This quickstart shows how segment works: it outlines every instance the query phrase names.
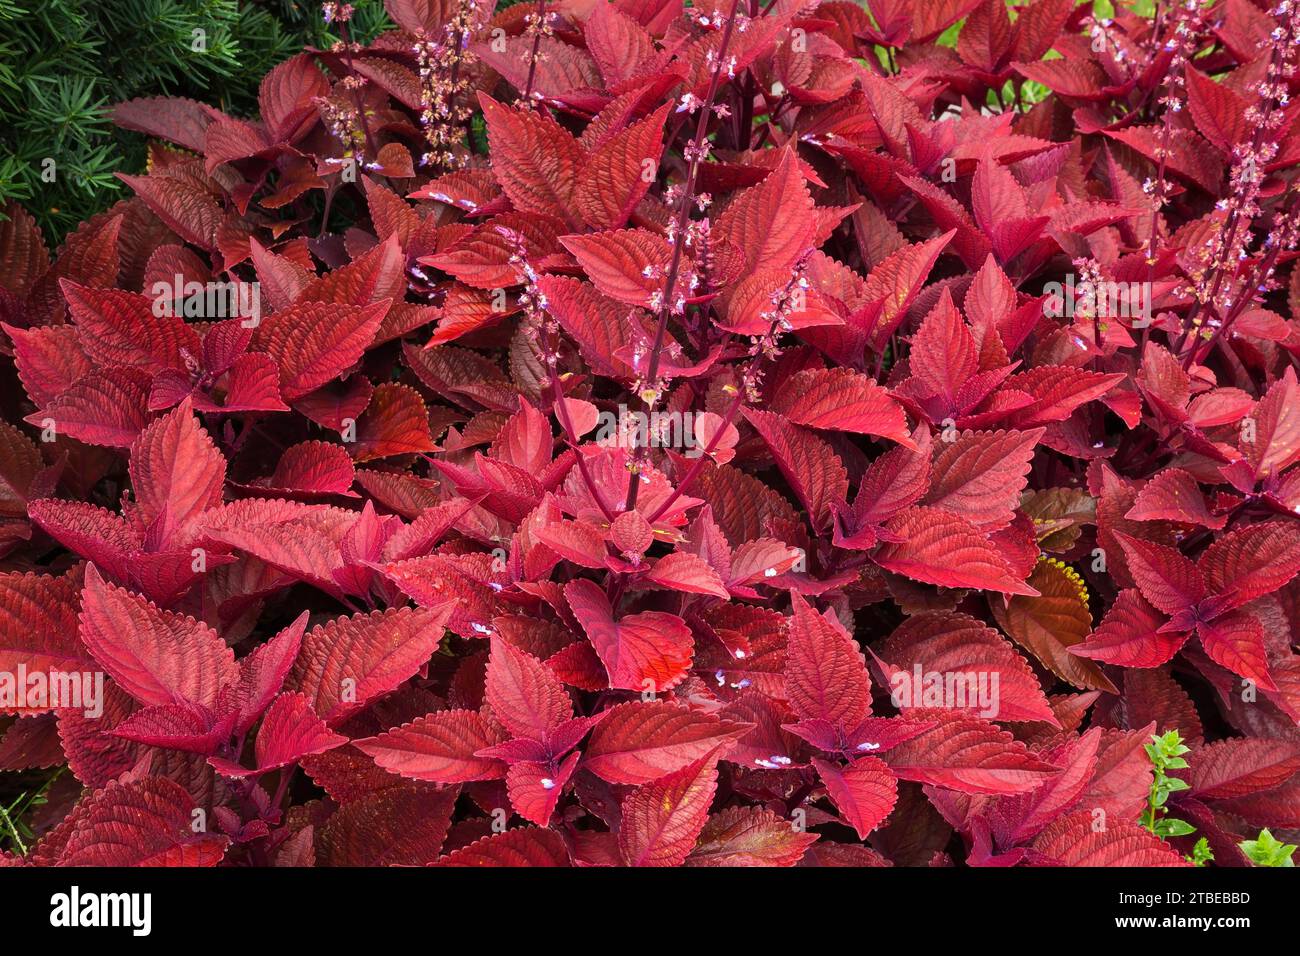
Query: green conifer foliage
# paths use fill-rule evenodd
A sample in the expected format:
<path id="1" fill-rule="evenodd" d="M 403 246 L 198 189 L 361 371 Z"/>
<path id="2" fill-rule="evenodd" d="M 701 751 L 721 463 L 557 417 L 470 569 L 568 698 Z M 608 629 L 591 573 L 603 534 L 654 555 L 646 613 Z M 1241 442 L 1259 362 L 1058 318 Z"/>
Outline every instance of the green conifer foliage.
<path id="1" fill-rule="evenodd" d="M 324 47 L 336 40 L 322 20 L 319 4 L 276 0 L 259 3 L 236 0 L 0 0 L 0 207 L 17 198 L 36 217 L 49 241 L 57 244 L 69 229 L 123 196 L 124 188 L 112 174 L 143 170 L 145 138 L 113 127 L 106 112 L 114 103 L 140 96 L 175 95 L 195 97 L 236 115 L 254 111 L 259 80 L 272 66 L 307 45 Z M 391 26 L 380 0 L 358 0 L 351 33 L 363 43 Z"/>

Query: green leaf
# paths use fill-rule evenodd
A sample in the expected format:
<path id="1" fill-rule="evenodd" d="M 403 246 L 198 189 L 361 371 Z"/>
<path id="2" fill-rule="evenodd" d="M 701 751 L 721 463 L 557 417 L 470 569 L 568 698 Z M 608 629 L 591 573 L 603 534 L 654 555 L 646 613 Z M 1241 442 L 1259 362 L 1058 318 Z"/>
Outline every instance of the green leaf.
<path id="1" fill-rule="evenodd" d="M 1297 848 L 1296 845 L 1284 844 L 1278 841 L 1266 827 L 1260 833 L 1257 839 L 1241 841 L 1238 845 L 1243 852 L 1256 866 L 1275 867 L 1294 867 L 1292 855 Z"/>
<path id="2" fill-rule="evenodd" d="M 1184 857 L 1195 866 L 1203 866 L 1214 859 L 1214 854 L 1209 845 L 1206 837 L 1201 837 L 1194 846 L 1191 854 Z"/>

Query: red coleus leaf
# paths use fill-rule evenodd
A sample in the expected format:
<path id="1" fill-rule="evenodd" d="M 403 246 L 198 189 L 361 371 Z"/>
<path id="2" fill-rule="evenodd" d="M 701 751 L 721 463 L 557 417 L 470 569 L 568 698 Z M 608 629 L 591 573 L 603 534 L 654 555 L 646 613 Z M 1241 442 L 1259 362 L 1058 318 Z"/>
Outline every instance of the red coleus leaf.
<path id="1" fill-rule="evenodd" d="M 296 578 L 306 581 L 330 593 L 341 593 L 332 573 L 342 565 L 341 541 L 358 519 L 354 513 L 337 508 L 299 504 L 281 500 L 248 499 L 230 504 L 206 514 L 200 532 L 206 540 L 242 550 Z"/>
<path id="2" fill-rule="evenodd" d="M 815 370 L 809 369 L 796 374 L 785 382 L 772 403 L 771 410 L 798 424 L 824 430 L 843 431 L 887 437 L 904 445 L 910 445 L 911 441 L 902 407 L 869 377 L 848 369 Z"/>
<path id="3" fill-rule="evenodd" d="M 304 495 L 351 495 L 355 472 L 351 458 L 342 446 L 320 441 L 309 441 L 288 447 L 280 457 L 272 474 L 263 484 L 269 491 Z"/>
<path id="4" fill-rule="evenodd" d="M 537 531 L 537 540 L 561 557 L 587 568 L 604 568 L 608 559 L 608 552 L 604 534 L 595 524 L 584 521 L 562 521 L 546 525 Z"/>
<path id="5" fill-rule="evenodd" d="M 209 707 L 215 704 L 220 689 L 239 677 L 233 653 L 211 628 L 195 619 L 159 609 L 139 596 L 104 581 L 92 565 L 87 568 L 80 620 L 80 638 L 88 650 L 121 687 L 143 704 L 166 705 L 177 701 Z"/>
<path id="6" fill-rule="evenodd" d="M 312 629 L 306 634 L 298 657 L 286 681 L 286 689 L 300 691 L 308 698 L 317 714 L 329 724 L 336 726 L 372 699 L 390 691 L 415 674 L 440 644 L 452 606 L 448 604 L 433 608 L 404 609 L 340 618 Z"/>
<path id="7" fill-rule="evenodd" d="M 130 714 L 111 731 L 111 735 L 136 743 L 203 755 L 213 754 L 228 739 L 233 721 L 232 715 L 226 714 L 215 720 L 212 712 L 198 705 L 180 702 L 144 707 Z"/>
<path id="8" fill-rule="evenodd" d="M 363 796 L 338 808 L 315 834 L 315 852 L 318 863 L 327 866 L 417 866 L 430 864 L 438 858 L 449 826 L 452 810 L 458 793 L 456 788 L 433 789 L 424 784 L 389 788 Z"/>
<path id="9" fill-rule="evenodd" d="M 92 364 L 80 346 L 78 330 L 68 325 L 25 330 L 5 324 L 1 326 L 11 342 L 17 374 L 32 401 L 42 407 L 50 403 L 91 370 Z"/>
<path id="10" fill-rule="evenodd" d="M 699 713 L 665 701 L 623 703 L 609 711 L 593 733 L 585 749 L 583 766 L 607 781 L 616 784 L 645 784 L 677 771 L 719 748 L 727 741 L 739 738 L 750 730 L 752 726 Z"/>
<path id="11" fill-rule="evenodd" d="M 1300 459 L 1300 392 L 1293 369 L 1288 368 L 1260 400 L 1247 420 L 1253 424 L 1253 434 L 1243 429 L 1242 450 L 1255 475 L 1260 478 L 1279 473 Z M 1245 441 L 1246 434 L 1251 434 L 1251 440 Z"/>
<path id="12" fill-rule="evenodd" d="M 370 306 L 399 298 L 403 288 L 402 270 L 404 263 L 402 251 L 394 234 L 347 264 L 309 283 L 299 294 L 299 299 L 304 302 L 329 302 L 343 306 Z"/>
<path id="13" fill-rule="evenodd" d="M 0 246 L 7 254 L 6 262 L 0 269 L 0 286 L 19 296 L 25 297 L 31 290 L 32 285 L 49 270 L 50 260 L 41 232 L 34 218 L 14 202 L 6 205 L 6 221 L 0 234 Z"/>
<path id="14" fill-rule="evenodd" d="M 884 754 L 884 760 L 898 778 L 944 787 L 966 793 L 987 794 L 1010 794 L 1031 791 L 1042 785 L 1060 770 L 1031 753 L 1008 733 L 983 720 L 950 715 L 933 728 L 897 745 Z"/>
<path id="15" fill-rule="evenodd" d="M 629 339 L 630 331 L 626 323 L 622 321 L 623 311 L 618 303 L 602 294 L 593 284 L 558 276 L 543 276 L 537 283 L 546 298 L 546 308 L 577 345 L 583 357 L 597 373 L 614 376 L 631 374 L 630 368 L 614 356 Z"/>
<path id="16" fill-rule="evenodd" d="M 508 311 L 503 300 L 493 291 L 518 284 L 521 279 L 520 264 L 511 261 L 521 244 L 527 259 L 537 260 L 557 251 L 557 238 L 564 230 L 560 221 L 547 217 L 510 213 L 494 217 L 437 254 L 420 258 L 420 263 L 433 266 L 457 278 L 468 286 L 494 293 L 487 298 L 488 314 L 500 318 Z M 460 310 L 469 308 L 471 300 L 461 300 L 459 290 L 453 290 L 444 304 L 444 316 L 450 304 L 453 316 Z"/>
<path id="17" fill-rule="evenodd" d="M 1060 59 L 1030 63 L 1015 63 L 1015 70 L 1027 79 L 1040 83 L 1064 97 L 1075 99 L 1092 99 L 1098 97 L 1098 89 L 1104 82 L 1104 73 L 1097 64 L 1081 59 Z"/>
<path id="18" fill-rule="evenodd" d="M 1234 672 L 1255 682 L 1267 690 L 1275 690 L 1276 686 L 1270 673 L 1263 625 L 1252 614 L 1245 612 L 1230 612 L 1211 621 L 1198 624 L 1197 632 L 1203 649 L 1210 659 Z"/>
<path id="19" fill-rule="evenodd" d="M 32 503 L 28 510 L 33 522 L 53 538 L 104 569 L 115 580 L 130 580 L 130 559 L 141 547 L 141 540 L 120 515 L 83 502 L 71 502 L 54 499 L 42 499 Z"/>
<path id="20" fill-rule="evenodd" d="M 723 598 L 729 597 L 729 593 L 717 571 L 702 559 L 685 552 L 676 552 L 656 561 L 647 574 L 645 580 L 669 589 L 685 592 L 712 595 Z"/>
<path id="21" fill-rule="evenodd" d="M 163 550 L 173 538 L 205 511 L 221 504 L 227 463 L 191 412 L 191 405 L 186 401 L 172 412 L 151 424 L 134 441 L 131 448 L 130 475 L 136 499 L 132 519 L 156 550 Z"/>
<path id="22" fill-rule="evenodd" d="M 476 754 L 501 741 L 501 735 L 476 712 L 465 710 L 446 710 L 433 713 L 375 737 L 355 741 L 356 746 L 374 759 L 379 766 L 408 778 L 447 784 L 504 777 L 505 765 L 495 758 L 480 757 Z"/>
<path id="23" fill-rule="evenodd" d="M 1069 649 L 1070 653 L 1107 663 L 1128 667 L 1156 667 L 1170 660 L 1185 641 L 1185 635 L 1160 630 L 1166 619 L 1146 601 L 1137 589 L 1126 589 L 1120 593 L 1102 622 L 1084 643 L 1076 644 Z"/>
<path id="24" fill-rule="evenodd" d="M 312 281 L 314 273 L 304 266 L 287 257 L 279 255 L 255 239 L 250 239 L 250 256 L 257 273 L 260 286 L 266 293 L 270 304 L 277 309 L 288 307 Z"/>
<path id="25" fill-rule="evenodd" d="M 236 735 L 243 735 L 263 713 L 279 692 L 299 652 L 308 617 L 304 611 L 297 619 L 251 653 L 238 661 L 239 675 L 233 698 L 233 708 L 238 713 L 234 731 Z"/>
<path id="26" fill-rule="evenodd" d="M 776 166 L 761 183 L 744 192 L 719 216 L 716 229 L 719 236 L 741 252 L 749 271 L 759 266 L 780 271 L 787 270 L 802 257 L 816 227 L 812 201 L 794 152 L 786 150 Z"/>
<path id="27" fill-rule="evenodd" d="M 579 235 L 564 236 L 561 240 L 565 248 L 571 253 L 600 292 L 620 302 L 635 306 L 654 306 L 654 296 L 661 293 L 663 279 L 659 277 L 668 270 L 672 255 L 671 247 L 665 239 L 645 229 L 622 229 Z"/>
<path id="28" fill-rule="evenodd" d="M 494 637 L 486 679 L 487 698 L 497 720 L 515 736 L 544 741 L 573 715 L 572 703 L 566 691 L 550 669 L 527 653 L 514 647 L 501 638 Z"/>
<path id="29" fill-rule="evenodd" d="M 623 800 L 618 835 L 619 850 L 626 864 L 632 866 L 677 866 L 684 862 L 691 852 L 704 825 L 717 784 L 717 756 L 714 752 L 656 781 L 636 788 Z"/>
<path id="30" fill-rule="evenodd" d="M 728 48 L 736 56 L 735 69 L 742 70 L 757 59 L 770 53 L 775 40 L 789 24 L 794 13 L 792 9 L 762 18 L 762 22 L 754 25 L 755 29 L 745 31 L 736 37 L 733 45 Z M 710 29 L 683 53 L 682 62 L 690 72 L 687 79 L 687 85 L 698 98 L 704 96 L 720 56 L 722 31 L 717 29 Z M 656 15 L 661 16 L 675 8 L 668 4 Z"/>
<path id="31" fill-rule="evenodd" d="M 785 867 L 797 865 L 807 850 L 819 838 L 816 834 L 801 832 L 786 820 L 767 810 L 751 808 L 734 807 L 712 815 L 705 824 L 685 865 L 707 867 L 734 866 L 759 867 Z"/>
<path id="32" fill-rule="evenodd" d="M 1246 115 L 1249 103 L 1225 84 L 1215 82 L 1197 69 L 1188 69 L 1186 77 L 1188 92 L 1188 104 L 1197 129 L 1217 147 L 1229 155 L 1236 144 L 1246 140 L 1249 136 Z"/>
<path id="33" fill-rule="evenodd" d="M 573 198 L 585 222 L 594 229 L 621 227 L 648 191 L 657 171 L 662 147 L 662 133 L 669 108 L 666 104 L 649 116 L 631 125 L 600 144 L 581 166 Z"/>
<path id="34" fill-rule="evenodd" d="M 201 353 L 200 339 L 196 332 L 180 318 L 155 307 L 156 298 L 112 289 L 90 288 L 65 280 L 62 287 L 73 320 L 79 330 L 81 350 L 97 365 L 139 366 L 153 372 L 165 368 L 184 369 L 188 357 L 195 358 Z"/>
<path id="35" fill-rule="evenodd" d="M 521 827 L 483 838 L 442 857 L 433 865 L 441 867 L 566 867 L 571 865 L 569 854 L 562 839 L 555 831 L 533 827 Z"/>
<path id="36" fill-rule="evenodd" d="M 607 82 L 613 87 L 637 75 L 654 54 L 653 42 L 648 32 L 634 19 L 610 4 L 594 8 L 585 26 L 584 34 L 588 47 Z"/>
<path id="37" fill-rule="evenodd" d="M 965 385 L 980 371 L 978 349 L 973 335 L 964 322 L 953 303 L 949 292 L 945 289 L 938 303 L 922 321 L 913 338 L 909 358 L 911 372 L 928 393 L 943 399 L 947 407 L 955 408 Z"/>
<path id="38" fill-rule="evenodd" d="M 67 760 L 57 734 L 57 719 L 52 715 L 35 715 L 18 718 L 0 740 L 0 766 L 12 770 L 46 769 L 58 766 Z"/>
<path id="39" fill-rule="evenodd" d="M 792 594 L 793 615 L 791 619 L 786 668 L 786 690 L 792 710 L 802 720 L 820 720 L 842 728 L 854 727 L 871 713 L 870 682 L 862 655 L 842 625 L 829 614 L 818 614 L 797 594 Z"/>
<path id="40" fill-rule="evenodd" d="M 251 772 L 238 765 L 227 761 L 214 759 L 209 761 L 220 773 L 230 776 L 244 776 L 253 773 L 259 774 L 290 765 L 308 756 L 322 753 L 347 743 L 347 738 L 330 730 L 312 709 L 311 702 L 300 693 L 287 693 L 277 697 L 265 712 L 255 742 L 255 768 Z"/>
<path id="41" fill-rule="evenodd" d="M 877 757 L 862 757 L 843 767 L 824 760 L 814 759 L 813 763 L 830 796 L 831 801 L 863 840 L 890 814 L 897 799 L 897 780 L 886 764 Z"/>
<path id="42" fill-rule="evenodd" d="M 52 862 L 62 866 L 213 866 L 221 861 L 229 841 L 225 836 L 193 832 L 192 823 L 193 799 L 183 787 L 163 777 L 146 777 L 123 783 L 110 783 L 106 788 L 92 792 L 75 807 L 64 825 L 71 827 Z"/>
<path id="43" fill-rule="evenodd" d="M 654 611 L 647 611 L 616 619 L 603 592 L 591 581 L 577 579 L 564 588 L 565 599 L 606 669 L 611 687 L 641 691 L 660 692 L 676 686 L 686 675 L 693 653 L 693 640 L 689 629 L 677 615 Z"/>
<path id="44" fill-rule="evenodd" d="M 1211 800 L 1235 798 L 1275 788 L 1289 779 L 1300 769 L 1300 748 L 1285 741 L 1254 738 L 1239 738 L 1220 741 L 1195 750 L 1187 759 L 1189 767 L 1185 775 L 1193 796 Z"/>
<path id="45" fill-rule="evenodd" d="M 1048 219 L 1044 216 L 1031 216 L 1022 188 L 1008 169 L 987 155 L 979 161 L 972 182 L 972 195 L 971 204 L 976 223 L 990 239 L 994 254 L 1001 263 L 1009 261 L 1031 244 L 1038 236 Z"/>
<path id="46" fill-rule="evenodd" d="M 828 520 L 833 503 L 845 499 L 848 487 L 847 474 L 841 461 L 826 443 L 812 433 L 792 423 L 779 414 L 746 408 L 744 415 L 763 438 L 783 475 L 796 492 L 816 526 L 823 526 Z"/>
<path id="47" fill-rule="evenodd" d="M 1197 605 L 1207 592 L 1204 577 L 1193 562 L 1174 548 L 1134 538 L 1121 533 L 1116 535 L 1123 547 L 1130 572 L 1137 582 L 1142 595 L 1158 609 L 1170 615 Z"/>
<path id="48" fill-rule="evenodd" d="M 1144 749 L 1154 724 L 1150 724 L 1138 730 L 1127 732 L 1103 730 L 1102 739 L 1097 748 L 1097 758 L 1092 778 L 1087 785 L 1078 805 L 1100 807 L 1103 811 L 1120 819 L 1135 819 L 1143 806 L 1147 804 L 1150 792 L 1149 759 Z"/>
<path id="49" fill-rule="evenodd" d="M 945 706 L 988 719 L 1010 721 L 1025 720 L 1058 723 L 1040 684 L 1025 660 L 993 629 L 966 615 L 946 612 L 932 612 L 912 616 L 884 643 L 871 651 L 892 686 L 894 703 L 903 708 Z M 975 680 L 952 683 L 961 689 L 960 697 L 947 697 L 948 675 L 968 675 Z M 930 704 L 926 700 L 928 678 L 929 691 L 938 698 Z M 980 694 L 980 680 L 984 681 L 985 694 Z"/>
<path id="50" fill-rule="evenodd" d="M 1193 476 L 1187 472 L 1176 468 L 1170 468 L 1161 472 L 1145 485 L 1138 494 L 1133 506 L 1125 516 L 1131 520 L 1146 521 L 1163 519 L 1195 524 L 1214 529 L 1223 528 L 1227 518 L 1212 514 Z"/>
<path id="51" fill-rule="evenodd" d="M 1012 413 L 1011 420 L 1015 426 L 1022 429 L 1067 419 L 1076 408 L 1105 394 L 1124 378 L 1120 375 L 1112 375 L 1065 367 L 1042 367 L 1011 376 L 1003 384 L 1003 390 L 1026 392 L 1033 401 Z"/>
<path id="52" fill-rule="evenodd" d="M 988 72 L 995 72 L 1009 51 L 1013 41 L 1013 29 L 1005 5 L 987 0 L 975 9 L 959 36 L 957 51 L 962 60 L 974 68 Z"/>
<path id="53" fill-rule="evenodd" d="M 138 367 L 114 366 L 88 372 L 46 405 L 41 411 L 28 416 L 25 420 L 41 429 L 50 436 L 63 435 L 88 444 L 124 448 L 129 446 L 148 423 L 149 375 Z"/>
<path id="54" fill-rule="evenodd" d="M 428 411 L 424 401 L 414 389 L 397 383 L 386 383 L 376 387 L 365 410 L 355 423 L 355 436 L 350 445 L 354 459 L 359 463 L 406 454 L 417 454 L 433 450 L 434 442 L 430 429 Z"/>
<path id="55" fill-rule="evenodd" d="M 540 826 L 548 825 L 565 790 L 576 769 L 581 754 L 573 752 L 561 761 L 520 759 L 511 761 L 506 771 L 506 788 L 511 807 L 523 818 Z"/>
<path id="56" fill-rule="evenodd" d="M 130 176 L 118 173 L 119 178 L 136 192 L 140 199 L 181 238 L 202 248 L 214 251 L 218 249 L 218 235 L 223 223 L 223 212 L 214 195 L 193 180 L 179 177 Z"/>
<path id="57" fill-rule="evenodd" d="M 1079 811 L 1061 818 L 1045 828 L 1032 845 L 1033 859 L 1040 865 L 1091 867 L 1175 867 L 1188 865 L 1178 853 L 1143 827 L 1127 823 L 1114 823 L 1101 830 L 1095 828 L 1091 812 Z"/>
<path id="58" fill-rule="evenodd" d="M 1300 525 L 1271 521 L 1234 530 L 1213 543 L 1198 560 L 1197 567 L 1204 574 L 1207 590 L 1216 597 L 1215 607 L 1235 608 L 1272 593 L 1290 581 L 1300 570 Z"/>
<path id="59" fill-rule="evenodd" d="M 21 664 L 32 670 L 82 670 L 91 660 L 90 654 L 78 637 L 78 607 L 82 584 L 81 574 L 75 571 L 62 576 L 12 573 L 0 574 L 0 667 L 13 674 Z"/>
<path id="60" fill-rule="evenodd" d="M 281 393 L 287 401 L 297 399 L 326 384 L 351 367 L 371 343 L 388 308 L 388 303 L 365 306 L 340 306 L 308 301 L 264 318 L 254 334 L 253 349 L 268 353 L 279 369 Z"/>
<path id="61" fill-rule="evenodd" d="M 328 83 L 309 55 L 298 55 L 278 65 L 265 76 L 260 84 L 258 99 L 261 117 L 273 142 L 294 142 L 310 123 L 306 123 L 315 111 L 312 98 L 328 94 Z"/>
<path id="62" fill-rule="evenodd" d="M 1098 763 L 1097 754 L 1102 732 L 1099 728 L 1093 728 L 1081 736 L 1043 752 L 1041 756 L 1061 768 L 1062 772 L 1048 779 L 1043 785 L 1028 793 L 998 798 L 991 813 L 995 838 L 1001 847 L 1011 847 L 1025 842 L 1064 812 L 1074 806 L 1092 780 Z"/>
<path id="63" fill-rule="evenodd" d="M 987 533 L 998 530 L 1010 523 L 1024 485 L 1034 447 L 1044 434 L 1041 428 L 1024 432 L 966 432 L 938 446 L 931 468 L 930 485 L 921 503 L 966 518 L 977 530 Z"/>
<path id="64" fill-rule="evenodd" d="M 520 211 L 553 216 L 574 225 L 574 199 L 578 173 L 583 163 L 582 151 L 572 136 L 557 123 L 540 113 L 503 106 L 483 93 L 478 97 L 486 120 L 494 172 L 503 190 Z"/>
<path id="65" fill-rule="evenodd" d="M 919 428 L 915 434 L 915 450 L 906 447 L 893 449 L 873 461 L 866 469 L 851 509 L 840 505 L 836 506 L 835 543 L 841 547 L 864 551 L 874 547 L 878 540 L 883 523 L 920 499 L 929 486 L 931 440 L 927 429 Z"/>
<path id="66" fill-rule="evenodd" d="M 883 568 L 916 580 L 945 587 L 970 587 L 1012 594 L 1032 595 L 1038 593 L 1022 580 L 1018 580 L 1001 552 L 966 519 L 935 508 L 913 507 L 888 522 L 885 527 L 896 543 L 886 543 L 873 555 L 873 560 Z"/>
<path id="67" fill-rule="evenodd" d="M 1143 597 L 1170 619 L 1158 628 L 1163 632 L 1197 633 L 1207 654 L 1218 663 L 1270 690 L 1275 689 L 1265 650 L 1263 625 L 1247 610 L 1234 610 L 1276 591 L 1300 573 L 1300 530 L 1289 524 L 1271 521 L 1234 530 L 1213 543 L 1195 563 L 1175 548 L 1117 533 L 1130 571 Z"/>
<path id="68" fill-rule="evenodd" d="M 936 261 L 954 234 L 949 232 L 938 238 L 902 247 L 888 257 L 873 270 L 862 289 L 862 299 L 867 302 L 881 302 L 881 308 L 869 332 L 873 347 L 881 348 L 905 317 L 905 310 L 910 304 Z"/>

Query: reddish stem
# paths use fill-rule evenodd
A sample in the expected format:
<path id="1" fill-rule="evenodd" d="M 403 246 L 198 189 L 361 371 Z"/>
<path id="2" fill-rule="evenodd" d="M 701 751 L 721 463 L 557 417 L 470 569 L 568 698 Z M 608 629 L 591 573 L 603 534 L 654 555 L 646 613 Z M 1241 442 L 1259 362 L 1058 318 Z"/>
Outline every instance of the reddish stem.
<path id="1" fill-rule="evenodd" d="M 1194 303 L 1190 313 L 1184 321 L 1184 328 L 1174 349 L 1175 354 L 1181 352 L 1194 332 L 1193 322 L 1207 305 L 1212 309 L 1221 286 L 1230 265 L 1234 280 L 1238 273 L 1238 262 L 1232 254 L 1238 230 L 1245 219 L 1241 214 L 1244 203 L 1239 202 L 1233 204 L 1223 228 L 1228 238 L 1216 254 L 1219 259 L 1228 256 L 1232 258 L 1231 263 L 1221 261 L 1216 265 L 1213 279 L 1208 295 Z M 1277 105 L 1272 96 L 1264 96 L 1265 112 L 1257 124 L 1250 141 L 1248 157 L 1256 157 L 1270 129 L 1269 120 Z M 1273 50 L 1270 59 L 1270 74 L 1279 67 L 1284 55 L 1279 47 Z M 1182 363 L 1185 370 L 1190 368 L 1199 350 L 1194 344 Z M 1225 326 L 1220 326 L 1211 341 L 1218 338 Z M 1264 179 L 1261 171 L 1261 184 Z"/>
<path id="2" fill-rule="evenodd" d="M 1147 269 L 1147 288 L 1149 297 L 1153 288 L 1160 209 L 1164 206 L 1164 193 L 1167 171 L 1167 157 L 1172 141 L 1172 111 L 1166 108 L 1162 118 L 1161 143 L 1161 152 L 1155 184 L 1155 189 L 1159 197 L 1152 211 L 1152 217 L 1148 240 Z M 1159 56 L 1162 14 L 1157 3 L 1157 17 L 1153 36 L 1154 56 Z M 1150 333 L 1151 317 L 1147 316 L 1147 323 L 1143 327 L 1139 350 L 1139 365 L 1143 359 Z M 1175 86 L 1171 78 L 1168 84 L 1170 95 L 1176 95 Z"/>
<path id="3" fill-rule="evenodd" d="M 1189 368 L 1195 361 L 1199 353 L 1208 359 L 1216 345 L 1250 304 L 1254 303 L 1258 287 L 1271 273 L 1282 248 L 1282 242 L 1277 242 L 1273 246 L 1250 279 L 1247 286 L 1236 299 L 1231 310 L 1203 347 L 1193 344 L 1183 368 Z M 1292 192 L 1285 205 L 1274 218 L 1274 225 L 1283 224 L 1290 218 L 1297 193 Z"/>
<path id="4" fill-rule="evenodd" d="M 533 25 L 534 33 L 528 73 L 523 98 L 526 104 L 531 104 L 537 64 L 539 57 L 542 33 L 545 22 L 545 0 L 538 0 L 534 14 L 536 19 Z"/>
<path id="5" fill-rule="evenodd" d="M 574 450 L 577 457 L 577 466 L 588 492 L 595 501 L 607 521 L 613 522 L 616 514 L 606 503 L 588 468 L 586 460 L 579 447 L 579 440 L 566 404 L 562 384 L 554 362 L 550 360 L 559 354 L 544 326 L 540 331 L 544 339 L 543 344 L 544 351 L 543 362 L 547 369 L 557 416 L 564 431 L 569 444 Z"/>
<path id="6" fill-rule="evenodd" d="M 782 318 L 779 312 L 772 322 L 742 374 L 737 392 L 722 418 L 722 422 L 699 455 L 671 493 L 648 519 L 652 524 L 666 512 L 668 508 L 680 498 L 690 486 L 732 422 L 742 403 L 751 382 L 764 355 L 763 343 L 775 340 Z M 798 280 L 797 272 L 787 285 L 785 292 Z"/>
<path id="7" fill-rule="evenodd" d="M 645 380 L 651 388 L 657 379 L 684 248 L 686 244 L 687 230 L 691 208 L 695 201 L 695 190 L 698 172 L 703 156 L 703 149 L 734 26 L 739 0 L 731 0 L 730 6 L 705 100 L 700 109 L 697 125 L 690 149 L 687 178 L 675 221 L 674 244 L 663 295 L 658 312 L 657 325 Z M 624 510 L 629 512 L 635 508 L 640 486 L 638 478 L 639 467 L 648 452 L 648 446 L 639 444 L 634 447 L 629 487 Z"/>
<path id="8" fill-rule="evenodd" d="M 377 153 L 367 119 L 364 102 L 360 89 L 352 89 L 352 98 L 357 111 L 368 153 L 371 159 L 377 158 Z M 360 76 L 356 73 L 353 63 L 350 35 L 346 21 L 340 21 L 339 25 L 343 48 L 345 62 L 350 73 L 354 76 Z"/>
<path id="9" fill-rule="evenodd" d="M 670 495 L 648 519 L 651 524 L 663 515 L 669 507 L 682 496 L 701 470 L 705 461 L 716 447 L 726 429 L 732 422 L 743 400 L 744 392 L 741 388 L 723 416 L 722 423 L 705 447 Z"/>

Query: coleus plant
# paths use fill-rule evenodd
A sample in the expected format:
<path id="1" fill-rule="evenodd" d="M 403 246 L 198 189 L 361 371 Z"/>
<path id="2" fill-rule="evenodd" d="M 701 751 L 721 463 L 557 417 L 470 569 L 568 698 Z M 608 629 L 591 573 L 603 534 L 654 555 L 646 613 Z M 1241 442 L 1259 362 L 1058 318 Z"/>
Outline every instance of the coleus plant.
<path id="1" fill-rule="evenodd" d="M 1164 805 L 1227 865 L 1250 865 L 1239 844 L 1268 826 L 1291 840 L 1300 826 L 1300 522 L 1300 409 L 1294 72 L 1300 23 L 1291 3 L 1163 3 L 1103 20 L 1070 0 L 890 2 L 605 0 L 513 5 L 389 0 L 395 33 L 294 56 L 265 76 L 255 118 L 168 97 L 120 104 L 116 123 L 151 137 L 148 172 L 121 176 L 136 196 L 85 222 L 51 258 L 30 216 L 13 206 L 0 229 L 0 310 L 9 355 L 0 443 L 0 687 L 1 767 L 44 789 L 42 814 L 5 834 L 4 865 L 1184 865 L 1191 837 L 1142 823 L 1154 782 L 1144 747 L 1153 732 L 1177 732 L 1190 750 Z M 81 673 L 100 681 L 92 700 L 41 698 L 23 676 Z M 324 5 L 346 37 L 347 5 Z"/>

